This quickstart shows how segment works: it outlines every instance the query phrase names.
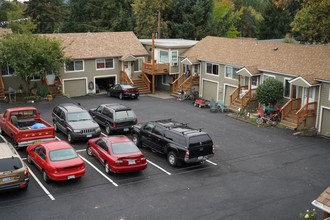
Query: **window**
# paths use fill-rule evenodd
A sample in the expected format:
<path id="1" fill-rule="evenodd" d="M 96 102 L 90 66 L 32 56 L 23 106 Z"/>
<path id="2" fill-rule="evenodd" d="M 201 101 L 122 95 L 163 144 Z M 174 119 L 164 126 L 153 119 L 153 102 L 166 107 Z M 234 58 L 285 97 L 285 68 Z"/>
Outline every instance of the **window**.
<path id="1" fill-rule="evenodd" d="M 284 97 L 290 97 L 290 86 L 291 86 L 289 82 L 290 79 L 285 79 L 284 82 Z"/>
<path id="2" fill-rule="evenodd" d="M 96 69 L 113 69 L 114 67 L 114 62 L 112 58 L 110 59 L 96 59 Z"/>
<path id="3" fill-rule="evenodd" d="M 34 75 L 31 77 L 31 81 L 36 81 L 41 79 L 41 76 L 39 75 Z"/>
<path id="4" fill-rule="evenodd" d="M 263 82 L 268 78 L 275 78 L 273 79 L 277 78 L 273 75 L 265 74 L 263 76 Z"/>
<path id="5" fill-rule="evenodd" d="M 142 69 L 142 64 L 144 60 L 144 58 L 143 57 L 139 57 L 139 59 L 138 57 L 134 63 L 134 71 L 141 71 Z"/>
<path id="6" fill-rule="evenodd" d="M 168 51 L 160 51 L 160 63 L 168 63 L 169 62 Z"/>
<path id="7" fill-rule="evenodd" d="M 219 75 L 219 65 L 215 64 L 207 63 L 206 66 L 206 73 L 208 74 Z"/>
<path id="8" fill-rule="evenodd" d="M 2 75 L 3 76 L 8 76 L 13 75 L 14 71 L 14 69 L 7 65 L 5 65 L 1 67 Z"/>
<path id="9" fill-rule="evenodd" d="M 200 71 L 199 68 L 200 70 L 200 65 L 198 64 L 194 64 L 192 69 L 192 73 L 193 75 L 200 72 Z"/>
<path id="10" fill-rule="evenodd" d="M 77 71 L 82 71 L 84 69 L 84 65 L 82 60 L 74 60 L 76 61 L 72 61 L 68 63 L 67 62 L 65 67 L 66 72 Z"/>
<path id="11" fill-rule="evenodd" d="M 251 77 L 252 82 L 251 83 L 253 87 L 257 87 L 258 85 L 258 76 L 255 76 Z"/>
<path id="12" fill-rule="evenodd" d="M 226 66 L 225 69 L 226 72 L 225 75 L 226 78 L 234 79 L 238 79 L 238 72 L 237 74 L 238 69 L 236 68 L 231 67 L 233 66 Z"/>
<path id="13" fill-rule="evenodd" d="M 171 66 L 178 66 L 178 51 L 177 50 L 175 51 L 171 51 Z"/>

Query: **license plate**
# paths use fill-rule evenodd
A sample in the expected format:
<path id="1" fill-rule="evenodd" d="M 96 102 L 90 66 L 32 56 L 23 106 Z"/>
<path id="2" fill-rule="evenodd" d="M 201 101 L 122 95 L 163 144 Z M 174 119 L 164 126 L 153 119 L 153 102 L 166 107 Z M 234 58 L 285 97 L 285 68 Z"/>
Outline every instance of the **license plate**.
<path id="1" fill-rule="evenodd" d="M 68 180 L 73 179 L 75 179 L 75 175 L 71 175 L 67 177 Z"/>
<path id="2" fill-rule="evenodd" d="M 87 134 L 86 137 L 88 138 L 92 137 L 92 134 Z"/>
<path id="3" fill-rule="evenodd" d="M 129 165 L 136 164 L 135 160 L 128 160 L 128 163 Z"/>
<path id="4" fill-rule="evenodd" d="M 132 94 L 132 96 L 135 96 L 135 94 Z"/>
<path id="5" fill-rule="evenodd" d="M 198 160 L 202 160 L 204 157 L 203 156 L 199 156 L 198 159 Z"/>
<path id="6" fill-rule="evenodd" d="M 123 131 L 129 131 L 129 128 L 124 128 Z"/>
<path id="7" fill-rule="evenodd" d="M 12 179 L 10 177 L 6 177 L 1 179 L 3 180 L 1 181 L 6 182 L 8 182 Z"/>

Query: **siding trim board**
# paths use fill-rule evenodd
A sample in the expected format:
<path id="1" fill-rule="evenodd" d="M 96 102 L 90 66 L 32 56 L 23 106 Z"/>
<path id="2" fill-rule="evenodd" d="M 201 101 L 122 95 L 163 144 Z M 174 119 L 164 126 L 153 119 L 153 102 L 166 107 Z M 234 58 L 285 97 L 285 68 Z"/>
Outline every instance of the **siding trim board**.
<path id="1" fill-rule="evenodd" d="M 304 87 L 311 87 L 312 85 L 305 80 L 305 79 L 301 77 L 298 77 L 289 81 L 290 84 L 299 86 Z"/>

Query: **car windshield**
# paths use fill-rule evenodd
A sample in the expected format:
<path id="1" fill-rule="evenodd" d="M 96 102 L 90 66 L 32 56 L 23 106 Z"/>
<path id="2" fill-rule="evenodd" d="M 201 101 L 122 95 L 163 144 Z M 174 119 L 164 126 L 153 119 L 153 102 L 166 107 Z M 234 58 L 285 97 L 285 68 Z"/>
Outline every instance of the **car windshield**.
<path id="1" fill-rule="evenodd" d="M 75 158 L 79 157 L 78 156 L 74 149 L 70 148 L 64 148 L 66 149 L 62 149 L 50 151 L 49 156 L 50 160 L 53 161 L 60 161 L 67 160 Z"/>
<path id="2" fill-rule="evenodd" d="M 90 115 L 87 111 L 82 111 L 84 112 L 78 112 L 68 113 L 67 119 L 68 117 L 68 122 L 81 121 L 88 120 L 92 120 L 91 116 Z"/>
<path id="3" fill-rule="evenodd" d="M 128 111 L 124 110 L 126 111 L 120 111 L 116 112 L 116 120 L 123 120 L 129 118 L 136 118 L 135 113 L 131 110 L 126 110 Z"/>
<path id="4" fill-rule="evenodd" d="M 16 157 L 9 157 L 11 158 L 6 158 L 0 159 L 0 172 L 8 171 L 22 168 L 23 166 L 23 165 L 20 159 Z"/>
<path id="5" fill-rule="evenodd" d="M 136 153 L 140 152 L 140 151 L 134 143 L 129 141 L 130 142 L 124 142 L 116 143 L 112 144 L 112 152 L 115 154 L 123 154 L 132 153 Z"/>

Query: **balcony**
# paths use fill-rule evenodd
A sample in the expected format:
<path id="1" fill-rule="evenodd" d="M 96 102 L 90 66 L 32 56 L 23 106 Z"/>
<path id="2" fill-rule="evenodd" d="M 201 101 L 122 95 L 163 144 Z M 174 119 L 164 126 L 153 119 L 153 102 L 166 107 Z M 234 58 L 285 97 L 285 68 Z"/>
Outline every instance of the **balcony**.
<path id="1" fill-rule="evenodd" d="M 154 67 L 154 75 L 170 74 L 169 73 L 169 63 L 156 64 L 155 62 Z M 150 62 L 143 62 L 142 67 L 142 71 L 147 74 L 152 75 L 152 63 Z"/>

